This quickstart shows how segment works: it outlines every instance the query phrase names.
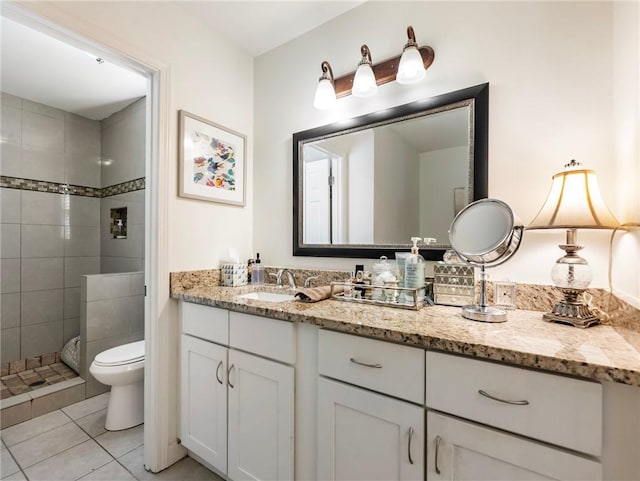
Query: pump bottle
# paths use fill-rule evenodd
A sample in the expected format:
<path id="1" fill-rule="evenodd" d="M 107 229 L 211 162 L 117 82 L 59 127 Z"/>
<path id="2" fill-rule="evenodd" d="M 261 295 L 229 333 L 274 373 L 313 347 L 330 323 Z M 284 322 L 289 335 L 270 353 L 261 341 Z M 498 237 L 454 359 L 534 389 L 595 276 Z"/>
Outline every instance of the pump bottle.
<path id="1" fill-rule="evenodd" d="M 418 299 L 423 300 L 425 296 L 425 260 L 419 253 L 417 242 L 422 239 L 419 237 L 411 237 L 412 244 L 411 253 L 406 259 L 405 264 L 405 270 L 404 283 L 406 288 L 418 288 Z"/>
<path id="2" fill-rule="evenodd" d="M 253 266 L 252 273 L 252 285 L 260 285 L 264 284 L 264 267 L 262 266 L 259 253 L 257 253 L 255 262 Z"/>

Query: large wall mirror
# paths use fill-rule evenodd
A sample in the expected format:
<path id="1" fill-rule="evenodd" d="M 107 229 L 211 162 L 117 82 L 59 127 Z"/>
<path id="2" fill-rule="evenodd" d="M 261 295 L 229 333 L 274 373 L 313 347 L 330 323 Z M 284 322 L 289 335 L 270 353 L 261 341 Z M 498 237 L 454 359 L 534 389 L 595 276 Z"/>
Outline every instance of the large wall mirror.
<path id="1" fill-rule="evenodd" d="M 488 84 L 482 84 L 351 119 L 293 134 L 293 254 L 297 256 L 316 256 L 376 258 L 384 255 L 392 259 L 396 250 L 408 250 L 411 236 L 436 239 L 435 243 L 420 249 L 425 259 L 440 260 L 445 250 L 449 248 L 448 230 L 454 217 L 465 205 L 487 196 L 488 119 Z"/>

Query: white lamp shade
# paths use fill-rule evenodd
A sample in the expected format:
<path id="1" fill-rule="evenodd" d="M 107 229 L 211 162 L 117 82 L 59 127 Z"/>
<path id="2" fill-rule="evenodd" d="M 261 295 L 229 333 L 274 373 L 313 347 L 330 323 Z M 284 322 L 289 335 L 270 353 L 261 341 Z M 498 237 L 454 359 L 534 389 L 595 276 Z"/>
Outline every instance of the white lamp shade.
<path id="1" fill-rule="evenodd" d="M 375 95 L 377 91 L 377 85 L 374 73 L 371 66 L 368 64 L 360 64 L 357 68 L 353 83 L 352 91 L 352 95 L 358 97 L 369 97 Z"/>
<path id="2" fill-rule="evenodd" d="M 607 207 L 601 195 L 595 171 L 586 169 L 569 169 L 553 176 L 552 186 L 544 204 L 536 216 L 527 228 L 532 229 L 559 228 L 600 228 L 604 229 L 617 227 L 619 223 Z"/>
<path id="3" fill-rule="evenodd" d="M 329 79 L 321 79 L 318 84 L 315 94 L 315 96 L 313 104 L 316 109 L 323 110 L 331 109 L 336 105 L 337 101 L 335 92 L 334 87 L 332 83 Z"/>
<path id="4" fill-rule="evenodd" d="M 413 47 L 407 47 L 403 52 L 399 64 L 398 71 L 396 77 L 396 81 L 401 84 L 408 84 L 420 81 L 425 77 L 425 70 L 422 56 L 416 47 L 412 46 Z"/>

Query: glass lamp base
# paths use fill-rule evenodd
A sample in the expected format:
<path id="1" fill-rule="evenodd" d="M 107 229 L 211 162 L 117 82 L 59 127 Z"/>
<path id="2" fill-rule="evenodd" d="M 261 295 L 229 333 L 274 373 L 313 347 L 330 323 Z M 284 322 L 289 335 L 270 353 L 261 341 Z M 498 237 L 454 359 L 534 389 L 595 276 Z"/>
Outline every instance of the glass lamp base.
<path id="1" fill-rule="evenodd" d="M 586 303 L 577 301 L 567 301 L 566 299 L 557 303 L 553 308 L 551 312 L 543 314 L 543 320 L 550 322 L 554 322 L 566 324 L 581 328 L 587 328 L 600 323 L 599 319 L 593 313 Z"/>
<path id="2" fill-rule="evenodd" d="M 467 319 L 481 322 L 498 323 L 507 321 L 507 314 L 505 310 L 490 307 L 475 305 L 467 305 L 462 308 L 462 316 Z"/>

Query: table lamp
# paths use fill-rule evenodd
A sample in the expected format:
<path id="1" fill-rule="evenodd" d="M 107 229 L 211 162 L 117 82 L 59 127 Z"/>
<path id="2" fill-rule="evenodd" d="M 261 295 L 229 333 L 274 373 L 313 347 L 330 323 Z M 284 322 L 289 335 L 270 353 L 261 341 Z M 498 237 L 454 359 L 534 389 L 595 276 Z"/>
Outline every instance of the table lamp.
<path id="1" fill-rule="evenodd" d="M 577 229 L 611 229 L 620 225 L 606 205 L 600 192 L 595 171 L 582 168 L 581 164 L 573 160 L 565 166 L 565 170 L 554 175 L 551 188 L 544 204 L 527 229 L 551 229 L 562 228 L 566 229 L 566 243 L 558 246 L 567 253 L 557 260 L 551 272 L 552 281 L 563 293 L 564 299 L 555 304 L 552 311 L 543 315 L 545 321 L 562 323 L 584 328 L 600 323 L 598 318 L 581 296 L 592 280 L 592 272 L 586 260 L 576 253 L 583 248 L 577 242 Z"/>

